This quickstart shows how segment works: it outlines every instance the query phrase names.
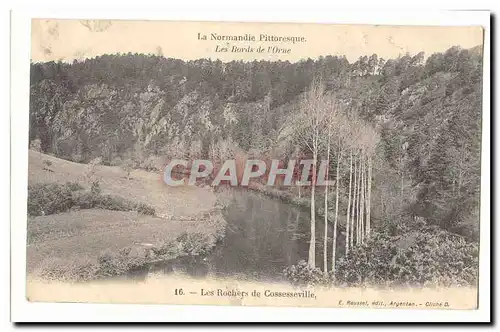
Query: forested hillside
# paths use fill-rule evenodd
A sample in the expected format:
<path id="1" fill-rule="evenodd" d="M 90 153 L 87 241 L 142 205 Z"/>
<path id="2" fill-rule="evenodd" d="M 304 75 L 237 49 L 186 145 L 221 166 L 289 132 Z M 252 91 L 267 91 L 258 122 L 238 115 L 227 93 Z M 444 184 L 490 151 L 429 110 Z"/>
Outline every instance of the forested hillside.
<path id="1" fill-rule="evenodd" d="M 30 141 L 40 140 L 42 152 L 72 161 L 85 163 L 99 156 L 106 165 L 131 164 L 135 167 L 154 168 L 150 161 L 159 158 L 206 158 L 222 160 L 232 157 L 237 153 L 285 160 L 291 156 L 309 155 L 305 145 L 293 144 L 287 139 L 290 120 L 300 110 L 300 101 L 314 80 L 321 80 L 326 94 L 333 95 L 349 118 L 372 128 L 377 138 L 369 162 L 374 164 L 370 175 L 372 228 L 382 228 L 387 232 L 396 234 L 417 219 L 450 232 L 464 236 L 467 241 L 478 241 L 479 216 L 482 74 L 482 48 L 468 49 L 453 47 L 443 53 L 407 55 L 394 59 L 382 59 L 375 54 L 362 57 L 350 64 L 345 57 L 328 56 L 296 63 L 260 61 L 247 62 L 237 61 L 226 63 L 208 60 L 185 61 L 152 55 L 132 54 L 107 55 L 72 63 L 32 63 L 31 70 L 30 120 Z M 332 153 L 329 173 L 339 181 L 337 209 L 349 212 L 352 176 L 348 152 L 341 158 Z"/>

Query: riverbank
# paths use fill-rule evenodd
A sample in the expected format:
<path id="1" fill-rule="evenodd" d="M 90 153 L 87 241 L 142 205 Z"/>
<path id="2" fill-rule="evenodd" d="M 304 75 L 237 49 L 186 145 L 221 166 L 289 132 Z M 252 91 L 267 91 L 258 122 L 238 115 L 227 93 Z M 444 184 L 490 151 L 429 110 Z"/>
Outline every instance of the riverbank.
<path id="1" fill-rule="evenodd" d="M 209 187 L 169 187 L 163 184 L 161 174 L 139 170 L 134 171 L 128 176 L 125 171 L 117 167 L 107 166 L 98 166 L 95 171 L 95 177 L 99 182 L 100 191 L 108 197 L 120 197 L 129 201 L 146 204 L 154 209 L 154 215 L 147 215 L 134 211 L 120 211 L 103 208 L 73 209 L 60 213 L 28 217 L 27 273 L 29 277 L 63 281 L 84 281 L 125 274 L 133 270 L 146 268 L 151 264 L 186 256 L 195 256 L 207 254 L 224 236 L 226 223 L 222 214 L 223 204 Z M 90 193 L 90 187 L 84 175 L 89 165 L 74 163 L 30 150 L 29 161 L 29 185 L 47 183 L 63 184 L 68 182 L 80 184 L 84 193 Z"/>
<path id="2" fill-rule="evenodd" d="M 215 211 L 201 220 L 187 222 L 183 221 L 165 220 L 155 217 L 141 216 L 134 212 L 109 211 L 93 209 L 72 213 L 47 216 L 31 222 L 28 232 L 29 242 L 27 250 L 28 275 L 38 278 L 65 281 L 84 281 L 122 275 L 138 269 L 146 269 L 152 264 L 163 262 L 186 256 L 194 257 L 208 254 L 217 243 L 223 239 L 226 223 L 220 211 Z M 39 223 L 46 221 L 50 216 L 53 232 L 61 234 L 66 223 L 71 220 L 79 224 L 78 228 L 70 226 L 72 235 L 67 236 L 52 236 L 48 233 L 42 234 L 42 240 L 34 240 L 31 236 Z"/>
<path id="3" fill-rule="evenodd" d="M 311 209 L 311 202 L 310 197 L 303 196 L 299 197 L 291 191 L 281 190 L 271 186 L 267 186 L 259 183 L 250 183 L 247 188 L 250 190 L 257 192 L 268 197 L 278 199 L 286 203 L 294 205 L 301 208 L 307 209 Z M 316 202 L 316 217 L 324 218 L 325 211 L 324 208 L 324 198 L 323 193 L 317 193 Z M 330 207 L 329 212 L 328 221 L 332 223 L 334 222 L 334 209 L 332 208 L 333 204 L 330 203 Z M 344 229 L 344 225 L 339 222 L 338 226 L 339 230 Z"/>

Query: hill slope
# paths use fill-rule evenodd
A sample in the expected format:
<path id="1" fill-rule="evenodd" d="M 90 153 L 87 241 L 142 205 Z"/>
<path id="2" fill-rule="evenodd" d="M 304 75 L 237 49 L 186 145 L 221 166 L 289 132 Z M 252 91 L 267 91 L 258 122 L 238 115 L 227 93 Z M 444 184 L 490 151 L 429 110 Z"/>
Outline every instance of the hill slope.
<path id="1" fill-rule="evenodd" d="M 153 206 L 160 217 L 177 218 L 195 217 L 211 210 L 216 202 L 216 196 L 207 188 L 202 188 L 191 186 L 172 187 L 165 185 L 162 179 L 162 174 L 140 170 L 136 170 L 131 173 L 131 178 L 127 179 L 127 173 L 118 167 L 108 166 L 98 166 L 95 175 L 104 193 L 120 196 L 127 199 Z M 48 182 L 54 182 L 63 184 L 67 182 L 77 182 L 85 187 L 89 185 L 85 175 L 88 169 L 88 165 L 68 161 L 30 150 L 29 155 L 29 184 Z M 51 165 L 47 167 L 43 161 L 50 161 Z"/>
<path id="2" fill-rule="evenodd" d="M 214 244 L 221 227 L 221 218 L 215 209 L 216 197 L 208 188 L 190 187 L 168 187 L 162 184 L 160 174 L 137 170 L 131 173 L 131 180 L 127 179 L 125 172 L 117 167 L 101 166 L 95 172 L 104 193 L 122 197 L 135 202 L 143 202 L 155 208 L 157 216 L 147 216 L 134 211 L 114 211 L 99 209 L 88 209 L 72 211 L 62 213 L 28 218 L 28 234 L 27 265 L 28 273 L 35 275 L 42 274 L 57 277 L 68 275 L 85 266 L 97 264 L 98 258 L 107 253 L 115 254 L 126 248 L 142 259 L 148 255 L 148 249 L 157 248 L 173 242 L 182 234 L 200 234 L 206 237 L 208 242 Z M 84 175 L 88 165 L 71 162 L 33 151 L 29 151 L 29 184 L 76 182 L 88 188 Z"/>

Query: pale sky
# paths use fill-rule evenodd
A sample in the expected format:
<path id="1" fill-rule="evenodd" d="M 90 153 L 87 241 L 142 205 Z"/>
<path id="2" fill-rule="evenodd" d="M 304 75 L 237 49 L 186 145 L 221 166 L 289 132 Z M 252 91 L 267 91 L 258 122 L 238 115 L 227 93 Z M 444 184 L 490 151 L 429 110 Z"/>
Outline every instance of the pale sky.
<path id="1" fill-rule="evenodd" d="M 186 60 L 204 58 L 219 59 L 223 61 L 240 60 L 288 60 L 294 62 L 304 58 L 331 55 L 345 55 L 350 62 L 354 62 L 360 55 L 370 55 L 374 53 L 386 59 L 397 57 L 406 53 L 415 54 L 423 50 L 428 56 L 436 52 L 442 52 L 456 44 L 466 49 L 483 44 L 483 31 L 481 27 L 437 27 L 349 25 L 258 23 L 175 22 L 171 21 L 126 21 L 122 20 L 106 21 L 90 21 L 63 19 L 52 20 L 40 19 L 32 19 L 32 50 L 31 58 L 33 62 L 54 60 L 71 61 L 105 54 L 128 53 L 157 53 L 160 48 L 164 56 Z M 209 40 L 212 33 L 220 35 L 254 35 L 257 40 L 248 42 L 229 42 L 229 50 L 234 46 L 254 48 L 252 53 L 215 52 L 217 46 L 226 48 L 228 41 Z M 293 44 L 280 42 L 259 42 L 260 34 L 288 37 L 305 37 L 306 42 Z M 282 49 L 290 49 L 289 54 L 276 54 L 268 53 L 270 45 Z M 206 35 L 208 40 L 198 40 L 198 33 Z M 255 51 L 260 47 L 266 50 L 262 54 Z"/>

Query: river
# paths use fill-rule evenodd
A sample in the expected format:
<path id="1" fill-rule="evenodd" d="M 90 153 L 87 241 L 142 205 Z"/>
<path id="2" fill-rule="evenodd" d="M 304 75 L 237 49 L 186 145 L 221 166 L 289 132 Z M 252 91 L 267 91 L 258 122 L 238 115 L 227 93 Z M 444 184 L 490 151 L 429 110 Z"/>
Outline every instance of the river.
<path id="1" fill-rule="evenodd" d="M 223 241 L 217 245 L 208 257 L 188 258 L 180 258 L 170 262 L 158 264 L 150 269 L 150 273 L 168 274 L 173 273 L 177 274 L 182 273 L 195 277 L 236 278 L 240 280 L 275 282 L 284 280 L 282 273 L 285 268 L 302 260 L 307 260 L 310 236 L 310 214 L 309 209 L 301 208 L 278 199 L 268 197 L 256 192 L 240 189 L 234 189 L 230 203 L 224 212 L 224 216 L 227 222 L 226 235 Z M 324 228 L 323 217 L 317 216 L 316 229 L 316 266 L 323 268 L 323 240 Z M 333 227 L 329 227 L 328 236 L 328 261 L 331 261 Z M 338 248 L 337 257 L 341 256 L 343 239 L 339 231 L 337 243 Z"/>

